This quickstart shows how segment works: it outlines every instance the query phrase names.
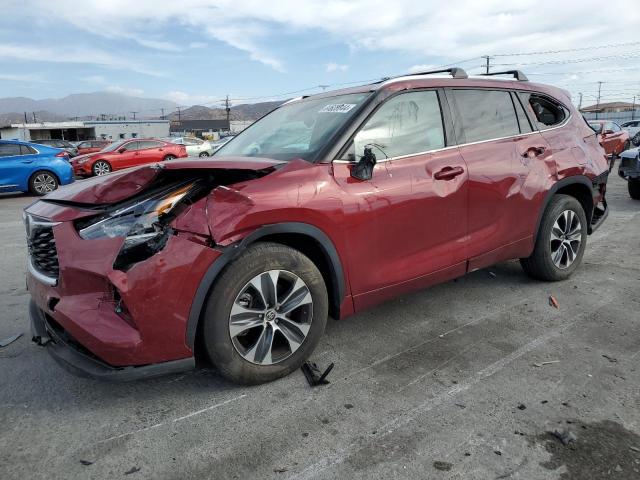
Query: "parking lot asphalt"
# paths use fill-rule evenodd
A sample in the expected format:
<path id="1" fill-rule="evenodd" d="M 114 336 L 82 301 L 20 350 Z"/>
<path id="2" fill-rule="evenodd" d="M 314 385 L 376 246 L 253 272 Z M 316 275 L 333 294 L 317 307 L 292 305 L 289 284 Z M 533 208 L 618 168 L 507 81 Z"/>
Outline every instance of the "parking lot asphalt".
<path id="1" fill-rule="evenodd" d="M 612 174 L 608 191 L 611 214 L 603 226 L 589 238 L 583 264 L 571 279 L 557 283 L 540 283 L 525 276 L 516 260 L 393 301 L 340 322 L 332 321 L 312 360 L 323 366 L 335 362 L 329 385 L 311 389 L 300 371 L 278 381 L 255 387 L 234 386 L 207 370 L 130 384 L 106 384 L 72 376 L 56 365 L 45 351 L 29 341 L 25 284 L 25 242 L 20 210 L 34 199 L 19 195 L 0 197 L 0 271 L 0 340 L 22 331 L 25 336 L 0 351 L 0 479 L 46 478 L 263 479 L 401 478 L 438 479 L 553 479 L 640 478 L 640 202 L 629 199 L 624 182 Z M 559 309 L 550 304 L 549 295 L 556 297 Z"/>

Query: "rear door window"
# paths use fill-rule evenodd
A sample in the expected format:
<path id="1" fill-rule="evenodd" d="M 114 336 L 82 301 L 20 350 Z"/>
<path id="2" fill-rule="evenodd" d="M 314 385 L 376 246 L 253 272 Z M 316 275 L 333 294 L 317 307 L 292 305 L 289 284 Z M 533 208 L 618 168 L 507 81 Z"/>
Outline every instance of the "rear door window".
<path id="1" fill-rule="evenodd" d="M 141 141 L 136 143 L 140 144 L 139 145 L 138 149 L 141 150 L 146 149 L 159 148 L 163 146 L 164 144 L 160 142 L 152 141 Z"/>
<path id="2" fill-rule="evenodd" d="M 21 155 L 21 151 L 20 146 L 19 144 L 0 144 L 0 157 L 4 157 L 17 156 Z"/>
<path id="3" fill-rule="evenodd" d="M 483 141 L 516 135 L 520 133 L 516 112 L 509 91 L 470 89 L 452 90 L 459 121 L 455 124 L 457 136 L 460 142 L 469 143 Z"/>

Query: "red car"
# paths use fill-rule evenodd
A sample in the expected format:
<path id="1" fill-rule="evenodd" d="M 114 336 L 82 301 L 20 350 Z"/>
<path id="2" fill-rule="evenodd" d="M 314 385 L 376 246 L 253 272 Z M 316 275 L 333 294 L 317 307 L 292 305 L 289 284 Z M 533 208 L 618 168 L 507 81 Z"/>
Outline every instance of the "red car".
<path id="1" fill-rule="evenodd" d="M 453 78 L 435 77 L 428 72 L 288 101 L 247 129 L 209 158 L 154 164 L 67 186 L 31 205 L 25 211 L 30 257 L 27 275 L 33 338 L 71 371 L 100 378 L 130 380 L 193 368 L 197 364 L 213 364 L 223 375 L 238 382 L 257 383 L 272 380 L 299 368 L 319 342 L 329 316 L 340 320 L 386 300 L 509 259 L 519 258 L 526 274 L 548 282 L 568 278 L 581 263 L 588 237 L 606 218 L 607 159 L 593 132 L 562 89 L 527 82 L 521 72 L 508 72 L 518 79 L 469 78 L 460 68 L 447 70 Z"/>
<path id="2" fill-rule="evenodd" d="M 78 155 L 82 155 L 90 153 L 98 152 L 113 142 L 106 140 L 89 140 L 81 142 L 77 145 Z"/>
<path id="3" fill-rule="evenodd" d="M 186 148 L 182 145 L 178 145 L 155 139 L 132 139 L 112 143 L 98 152 L 75 157 L 71 162 L 76 176 L 101 176 L 114 171 L 155 162 L 170 160 L 187 157 Z"/>
<path id="4" fill-rule="evenodd" d="M 620 127 L 617 123 L 607 120 L 589 120 L 589 125 L 595 130 L 598 135 L 599 141 L 605 150 L 607 155 L 618 156 L 624 151 L 628 150 L 631 146 L 630 137 L 628 132 Z"/>

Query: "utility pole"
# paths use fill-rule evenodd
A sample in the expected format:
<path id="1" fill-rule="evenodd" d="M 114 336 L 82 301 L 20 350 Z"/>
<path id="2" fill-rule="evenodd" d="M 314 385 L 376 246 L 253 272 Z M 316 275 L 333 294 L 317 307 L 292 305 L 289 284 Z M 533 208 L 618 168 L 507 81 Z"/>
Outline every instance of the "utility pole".
<path id="1" fill-rule="evenodd" d="M 632 116 L 631 120 L 634 120 L 635 115 L 636 101 L 636 95 L 634 95 L 633 98 Z"/>
<path id="2" fill-rule="evenodd" d="M 27 124 L 28 122 L 27 117 L 27 113 L 25 110 L 24 115 L 24 123 Z"/>
<path id="3" fill-rule="evenodd" d="M 230 129 L 230 117 L 231 103 L 229 99 L 229 95 L 227 95 L 225 101 L 225 107 L 227 124 L 227 128 Z"/>
<path id="4" fill-rule="evenodd" d="M 35 112 L 32 112 L 33 118 L 33 122 L 36 123 L 37 123 L 37 120 Z"/>
<path id="5" fill-rule="evenodd" d="M 600 103 L 601 95 L 601 87 L 603 83 L 604 82 L 600 81 L 598 83 L 598 92 L 596 108 L 596 119 L 598 119 L 598 113 Z"/>
<path id="6" fill-rule="evenodd" d="M 579 111 L 581 110 L 583 95 L 581 91 L 579 94 L 579 102 L 578 109 Z"/>
<path id="7" fill-rule="evenodd" d="M 134 111 L 129 112 L 133 114 L 133 120 L 136 120 L 136 114 L 139 112 L 135 111 Z"/>
<path id="8" fill-rule="evenodd" d="M 488 56 L 490 55 L 486 55 L 481 57 L 486 59 L 485 70 L 485 74 L 489 74 L 490 72 L 490 60 L 494 57 Z"/>
<path id="9" fill-rule="evenodd" d="M 165 115 L 164 113 L 165 109 L 163 108 L 161 108 L 161 114 L 162 112 L 161 119 L 163 120 L 165 119 Z"/>
<path id="10" fill-rule="evenodd" d="M 181 107 L 179 106 L 177 107 L 178 115 L 178 122 L 181 122 Z"/>

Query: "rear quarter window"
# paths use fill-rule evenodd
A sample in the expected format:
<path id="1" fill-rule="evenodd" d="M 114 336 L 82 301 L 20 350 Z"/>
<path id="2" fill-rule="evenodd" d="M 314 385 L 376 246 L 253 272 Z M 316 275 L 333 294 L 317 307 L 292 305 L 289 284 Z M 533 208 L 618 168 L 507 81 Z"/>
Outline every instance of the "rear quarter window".
<path id="1" fill-rule="evenodd" d="M 554 127 L 560 125 L 569 117 L 569 113 L 568 109 L 558 102 L 546 96 L 542 95 L 527 93 L 521 93 L 521 97 L 530 114 L 535 121 L 538 129 L 542 130 Z"/>

